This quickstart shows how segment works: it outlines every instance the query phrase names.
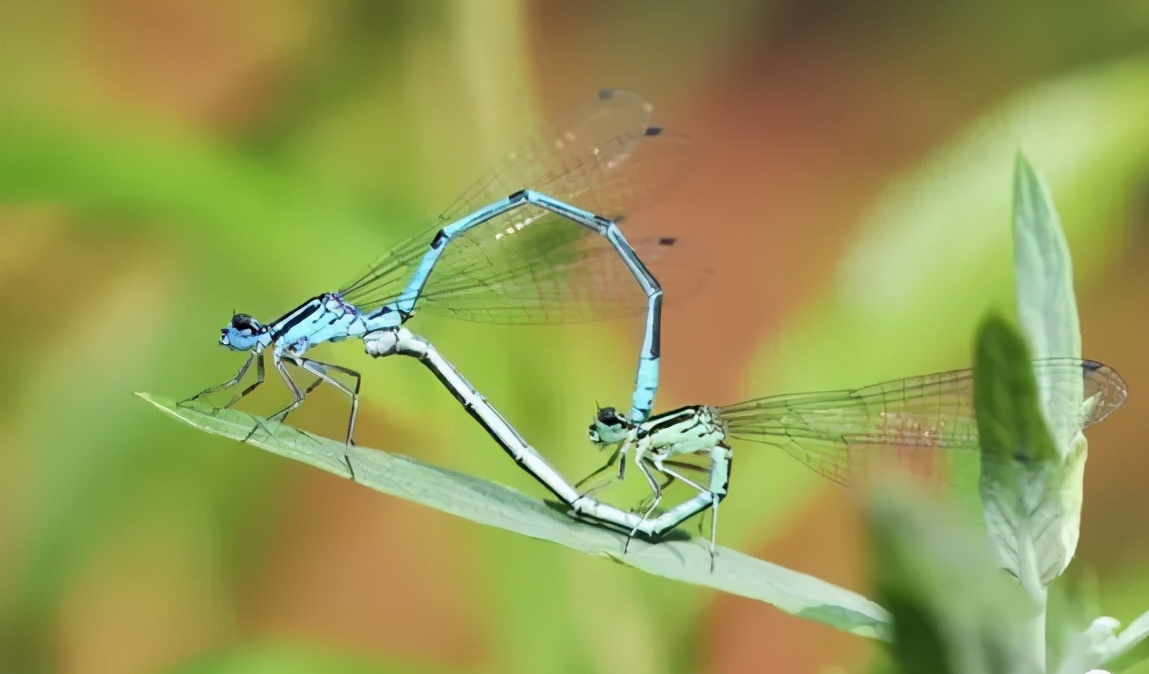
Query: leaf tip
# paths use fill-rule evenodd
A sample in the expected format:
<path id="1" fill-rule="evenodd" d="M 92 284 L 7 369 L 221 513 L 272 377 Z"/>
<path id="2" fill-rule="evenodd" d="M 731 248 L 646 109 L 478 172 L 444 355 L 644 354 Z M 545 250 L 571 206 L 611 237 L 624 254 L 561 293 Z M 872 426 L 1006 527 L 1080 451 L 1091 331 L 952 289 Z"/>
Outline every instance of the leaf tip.
<path id="1" fill-rule="evenodd" d="M 161 409 L 167 407 L 150 393 L 137 391 L 132 394 L 147 402 Z"/>

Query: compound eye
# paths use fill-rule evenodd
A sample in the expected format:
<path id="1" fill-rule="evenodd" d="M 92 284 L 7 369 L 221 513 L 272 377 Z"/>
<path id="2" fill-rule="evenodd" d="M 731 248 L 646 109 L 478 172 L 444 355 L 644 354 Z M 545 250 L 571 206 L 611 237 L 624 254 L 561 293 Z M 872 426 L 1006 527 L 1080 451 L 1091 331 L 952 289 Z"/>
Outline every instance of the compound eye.
<path id="1" fill-rule="evenodd" d="M 251 316 L 244 314 L 235 314 L 231 321 L 231 325 L 235 330 L 251 332 L 255 332 L 255 327 L 254 322 Z"/>
<path id="2" fill-rule="evenodd" d="M 616 423 L 619 419 L 616 408 L 610 407 L 607 407 L 598 409 L 597 419 L 599 423 L 608 424 Z"/>

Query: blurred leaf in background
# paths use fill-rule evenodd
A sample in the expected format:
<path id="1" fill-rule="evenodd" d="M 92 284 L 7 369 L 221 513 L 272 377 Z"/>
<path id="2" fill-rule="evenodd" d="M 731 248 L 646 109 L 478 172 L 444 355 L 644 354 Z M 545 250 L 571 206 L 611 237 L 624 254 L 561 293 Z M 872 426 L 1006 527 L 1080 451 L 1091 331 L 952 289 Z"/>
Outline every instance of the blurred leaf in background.
<path id="1" fill-rule="evenodd" d="M 978 672 L 1009 672 L 1013 674 L 1038 674 L 1045 669 L 1028 654 L 1024 629 L 1018 629 L 1040 611 L 1014 581 L 999 572 L 982 533 L 963 529 L 917 499 L 887 495 L 873 503 L 870 518 L 874 541 L 872 568 L 880 602 L 893 613 L 895 634 L 889 649 L 896 673 L 960 674 Z"/>
<path id="2" fill-rule="evenodd" d="M 0 359 L 0 647 L 6 666 L 25 672 L 156 672 L 250 643 L 305 641 L 361 660 L 335 659 L 328 671 L 360 671 L 369 662 L 406 663 L 384 671 L 807 671 L 865 660 L 866 645 L 772 610 L 687 589 L 512 535 L 468 526 L 225 441 L 174 428 L 129 395 L 138 389 L 186 395 L 220 379 L 239 365 L 214 340 L 233 309 L 270 316 L 342 281 L 374 255 L 423 227 L 534 121 L 585 91 L 621 85 L 644 93 L 663 125 L 693 135 L 702 155 L 693 178 L 658 208 L 627 224 L 629 232 L 694 239 L 719 272 L 695 304 L 667 308 L 660 407 L 810 388 L 836 388 L 942 368 L 964 357 L 969 327 L 985 306 L 1007 296 L 1006 237 L 994 238 L 1008 210 L 1008 161 L 1019 143 L 1049 177 L 1075 257 L 1085 348 L 1122 369 L 1134 391 L 1149 381 L 1143 336 L 1149 328 L 1144 201 L 1149 178 L 1146 106 L 1149 11 L 1125 0 L 1036 6 L 1031 3 L 578 2 L 253 2 L 19 0 L 0 4 L 0 285 L 5 333 Z M 623 400 L 632 381 L 638 325 L 504 331 L 421 319 L 423 330 L 553 461 L 574 472 L 599 460 L 583 439 L 594 401 Z M 860 590 L 859 526 L 836 495 L 766 454 L 740 459 L 739 490 L 722 515 L 731 546 Z M 366 371 L 363 437 L 384 448 L 417 448 L 419 458 L 521 488 L 532 487 L 415 364 L 369 363 L 348 343 L 325 355 Z M 1144 447 L 1148 414 L 1131 398 L 1129 412 L 1095 435 L 1079 556 L 1098 567 L 1106 606 L 1146 592 L 1147 536 L 1132 536 L 1114 512 L 1144 510 L 1146 452 L 1105 450 Z M 318 397 L 298 423 L 321 433 L 339 424 L 343 400 Z M 1005 139 L 976 143 L 982 121 L 1017 120 Z"/>

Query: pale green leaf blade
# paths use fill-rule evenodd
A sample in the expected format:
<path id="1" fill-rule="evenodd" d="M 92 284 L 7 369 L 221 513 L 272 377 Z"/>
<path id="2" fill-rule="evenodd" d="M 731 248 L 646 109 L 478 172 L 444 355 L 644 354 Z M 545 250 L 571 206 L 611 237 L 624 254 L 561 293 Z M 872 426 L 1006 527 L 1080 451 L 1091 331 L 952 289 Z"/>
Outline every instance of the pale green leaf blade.
<path id="1" fill-rule="evenodd" d="M 1102 662 L 1107 669 L 1116 674 L 1143 663 L 1149 662 L 1149 611 L 1146 611 L 1129 624 L 1109 645 Z"/>
<path id="2" fill-rule="evenodd" d="M 708 548 L 697 540 L 633 541 L 624 557 L 622 551 L 625 535 L 570 518 L 558 508 L 504 486 L 386 452 L 357 446 L 350 448 L 358 482 L 364 486 L 476 522 L 567 546 L 587 554 L 608 557 L 649 573 L 766 602 L 786 612 L 865 637 L 885 638 L 888 616 L 884 609 L 862 596 L 813 577 L 721 547 L 715 572 L 711 572 Z M 275 435 L 274 441 L 258 431 L 249 444 L 345 477 L 344 445 L 279 424 L 264 422 Z M 167 398 L 138 394 L 166 414 L 209 433 L 239 440 L 257 423 L 254 417 L 232 409 L 206 413 L 203 408 L 181 407 Z"/>
<path id="3" fill-rule="evenodd" d="M 1034 170 L 1025 157 L 1019 154 L 1016 160 L 1014 222 L 1013 228 L 1017 307 L 1021 330 L 1034 358 L 1081 358 L 1081 334 L 1073 283 L 1072 264 L 1064 233 L 1047 184 Z M 1040 380 L 1042 410 L 1058 451 L 1064 457 L 1081 431 L 1083 392 L 1080 379 L 1067 374 L 1059 380 Z"/>
<path id="4" fill-rule="evenodd" d="M 1019 320 L 1035 359 L 1068 357 L 1081 358 L 1081 335 L 1073 284 L 1072 264 L 1067 243 L 1048 186 L 1023 155 L 1019 153 L 1015 166 L 1014 253 Z"/>
<path id="5" fill-rule="evenodd" d="M 968 672 L 1009 672 L 1013 674 L 1036 674 L 1041 671 L 1038 654 L 1029 649 L 1024 633 L 1038 609 L 1017 586 L 996 568 L 984 537 L 929 502 L 911 501 L 892 490 L 877 494 L 868 511 L 873 550 L 874 583 L 882 603 L 892 612 L 894 633 L 889 648 L 893 671 L 899 674 L 964 674 Z"/>
<path id="6" fill-rule="evenodd" d="M 988 317 L 979 332 L 975 369 L 974 398 L 981 448 L 981 473 L 979 487 L 988 532 L 1001 566 L 1018 577 L 1034 596 L 1044 595 L 1043 588 L 1066 568 L 1076 547 L 1079 525 L 1081 492 L 1070 487 L 1080 482 L 1082 462 L 1063 463 L 1049 434 L 1038 404 L 1038 387 L 1026 346 L 1020 335 L 998 315 Z M 1074 449 L 1083 452 L 1083 435 L 1082 440 Z"/>

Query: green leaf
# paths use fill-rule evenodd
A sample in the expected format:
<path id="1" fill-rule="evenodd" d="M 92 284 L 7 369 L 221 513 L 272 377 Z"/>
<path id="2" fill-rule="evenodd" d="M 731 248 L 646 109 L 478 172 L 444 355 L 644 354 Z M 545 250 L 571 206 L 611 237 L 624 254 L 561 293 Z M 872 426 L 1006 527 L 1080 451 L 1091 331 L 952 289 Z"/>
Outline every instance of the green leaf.
<path id="1" fill-rule="evenodd" d="M 746 376 L 751 391 L 799 391 L 830 390 L 963 365 L 969 357 L 969 326 L 978 324 L 988 305 L 1011 306 L 1016 292 L 1011 271 L 1011 240 L 1006 223 L 1013 198 L 1010 181 L 1019 145 L 1041 166 L 1056 195 L 1083 289 L 1096 280 L 1108 262 L 1121 254 L 1129 204 L 1138 198 L 1149 152 L 1149 59 L 1143 54 L 1136 58 L 1101 64 L 1042 82 L 1008 97 L 948 139 L 903 175 L 892 177 L 860 224 L 831 277 L 818 282 L 824 296 L 787 316 L 782 330 L 760 349 Z M 790 503 L 800 503 L 817 487 L 816 476 L 777 453 L 740 454 L 740 470 L 785 475 L 779 483 Z M 724 515 L 725 532 L 760 531 L 786 510 L 731 507 Z"/>
<path id="2" fill-rule="evenodd" d="M 1089 618 L 1098 614 L 1095 580 L 1091 572 L 1081 572 L 1078 564 L 1078 574 L 1065 574 L 1049 586 L 1047 633 L 1049 639 L 1050 671 L 1059 674 L 1077 674 L 1101 668 L 1116 674 L 1142 663 L 1149 664 L 1149 611 L 1134 619 L 1124 631 L 1119 631 L 1120 621 L 1108 616 Z"/>
<path id="3" fill-rule="evenodd" d="M 721 547 L 714 573 L 706 544 L 695 540 L 633 541 L 627 554 L 622 553 L 625 535 L 571 518 L 548 503 L 525 496 L 513 489 L 449 470 L 420 463 L 408 457 L 357 446 L 350 448 L 359 484 L 476 522 L 559 544 L 588 554 L 603 556 L 659 576 L 703 586 L 766 602 L 784 611 L 868 638 L 885 638 L 889 616 L 879 605 L 857 594 L 818 579 Z M 273 437 L 260 430 L 249 444 L 345 477 L 345 445 L 276 423 L 263 422 Z M 163 397 L 137 394 L 170 416 L 210 433 L 240 440 L 257 424 L 255 417 L 231 409 L 207 412 L 205 407 L 183 407 Z"/>
<path id="4" fill-rule="evenodd" d="M 991 314 L 984 322 L 979 333 L 975 367 L 974 401 L 980 439 L 982 463 L 979 487 L 988 532 L 1001 566 L 1018 577 L 1033 596 L 1044 596 L 1043 587 L 1064 570 L 1076 549 L 1081 492 L 1067 487 L 1079 482 L 1083 462 L 1063 463 L 1047 431 L 1038 403 L 1038 388 L 1027 347 L 1019 334 L 1003 318 Z"/>
<path id="5" fill-rule="evenodd" d="M 1081 334 L 1073 283 L 1072 264 L 1066 240 L 1048 187 L 1022 154 L 1018 154 L 1015 167 L 1014 246 L 1017 304 L 1020 326 L 1035 359 L 1064 358 L 1081 358 Z M 1080 432 L 1080 413 L 1083 397 L 1079 379 L 1067 372 L 1062 380 L 1041 381 L 1041 408 L 1059 453 L 1066 457 Z"/>
<path id="6" fill-rule="evenodd" d="M 1035 358 L 1081 357 L 1081 335 L 1073 284 L 1072 265 L 1066 240 L 1047 184 L 1034 170 L 1024 155 L 1019 153 L 1016 160 L 1014 194 L 1014 260 L 1016 276 L 1019 319 Z"/>
<path id="7" fill-rule="evenodd" d="M 868 511 L 874 558 L 872 564 L 880 601 L 890 610 L 894 623 L 892 644 L 888 647 L 895 673 L 965 674 L 969 672 L 1005 672 L 1027 674 L 1041 671 L 1032 651 L 1027 647 L 1023 632 L 1037 610 L 1020 589 L 996 568 L 984 537 L 953 520 L 951 514 L 943 513 L 927 502 L 913 502 L 893 491 L 878 494 Z"/>
<path id="8" fill-rule="evenodd" d="M 1146 611 L 1128 625 L 1124 631 L 1109 643 L 1101 663 L 1108 669 L 1115 674 L 1140 664 L 1149 662 L 1149 611 Z"/>
<path id="9" fill-rule="evenodd" d="M 1098 606 L 1096 578 L 1091 571 L 1079 565 L 1055 579 L 1047 588 L 1046 627 L 1047 653 L 1050 671 L 1072 671 L 1085 672 L 1099 663 L 1096 657 L 1089 657 L 1087 633 L 1090 626 L 1090 616 L 1098 614 Z"/>

